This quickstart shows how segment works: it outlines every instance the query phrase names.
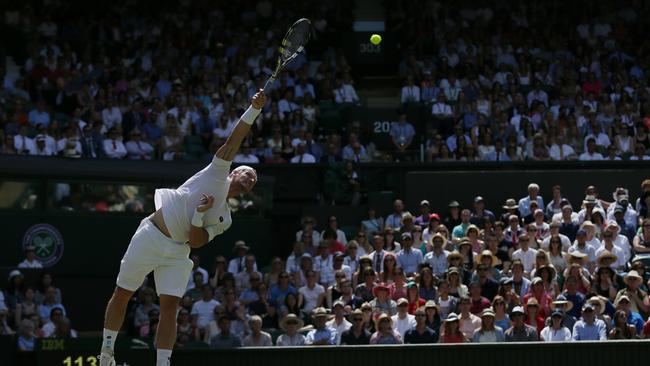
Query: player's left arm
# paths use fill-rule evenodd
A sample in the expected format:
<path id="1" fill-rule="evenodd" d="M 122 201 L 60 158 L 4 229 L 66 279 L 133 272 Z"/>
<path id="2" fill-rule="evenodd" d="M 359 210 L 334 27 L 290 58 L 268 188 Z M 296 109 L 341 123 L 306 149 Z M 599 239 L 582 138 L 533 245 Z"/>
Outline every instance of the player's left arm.
<path id="1" fill-rule="evenodd" d="M 216 153 L 217 157 L 226 161 L 232 161 L 237 153 L 242 142 L 248 134 L 253 123 L 260 113 L 262 108 L 266 102 L 266 96 L 261 88 L 252 98 L 251 105 L 241 117 L 237 124 L 224 144 L 220 147 Z"/>

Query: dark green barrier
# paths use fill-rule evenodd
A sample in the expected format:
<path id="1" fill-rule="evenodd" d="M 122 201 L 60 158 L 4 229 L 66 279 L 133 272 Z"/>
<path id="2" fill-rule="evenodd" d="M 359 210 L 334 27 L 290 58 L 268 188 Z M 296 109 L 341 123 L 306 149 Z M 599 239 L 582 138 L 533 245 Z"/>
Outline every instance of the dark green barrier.
<path id="1" fill-rule="evenodd" d="M 172 365 L 211 366 L 216 365 L 259 366 L 262 362 L 268 365 L 301 365 L 318 366 L 347 365 L 407 365 L 424 364 L 475 365 L 524 365 L 528 366 L 569 365 L 641 365 L 646 363 L 650 352 L 650 341 L 631 341 L 577 342 L 553 343 L 495 343 L 491 344 L 417 345 L 335 347 L 252 348 L 223 351 L 216 351 L 208 349 L 176 350 L 172 357 Z M 48 347 L 38 352 L 39 366 L 95 366 L 94 360 L 100 340 L 98 338 L 89 340 L 47 340 L 43 345 Z M 117 344 L 116 357 L 119 365 L 143 366 L 154 364 L 155 350 L 137 340 L 120 339 Z M 22 363 L 30 366 L 36 363 Z"/>

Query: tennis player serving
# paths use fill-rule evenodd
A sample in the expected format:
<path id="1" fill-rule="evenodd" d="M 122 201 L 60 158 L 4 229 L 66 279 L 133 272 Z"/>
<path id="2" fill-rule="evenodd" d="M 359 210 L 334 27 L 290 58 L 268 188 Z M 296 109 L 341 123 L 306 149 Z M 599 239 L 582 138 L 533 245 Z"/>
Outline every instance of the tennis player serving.
<path id="1" fill-rule="evenodd" d="M 189 258 L 190 248 L 199 248 L 228 229 L 232 221 L 227 199 L 251 191 L 257 181 L 256 170 L 247 166 L 240 166 L 230 172 L 231 162 L 266 101 L 265 92 L 261 90 L 253 96 L 251 105 L 242 116 L 225 143 L 218 150 L 209 165 L 190 178 L 177 189 L 157 189 L 154 196 L 156 212 L 142 220 L 130 243 L 122 260 L 114 292 L 108 303 L 105 316 L 101 353 L 99 357 L 100 366 L 115 366 L 114 351 L 115 339 L 123 323 L 128 302 L 134 293 L 142 284 L 146 276 L 153 271 L 157 291 L 160 297 L 160 317 L 155 340 L 157 351 L 157 366 L 168 366 L 176 336 L 177 307 L 185 291 L 193 264 Z"/>

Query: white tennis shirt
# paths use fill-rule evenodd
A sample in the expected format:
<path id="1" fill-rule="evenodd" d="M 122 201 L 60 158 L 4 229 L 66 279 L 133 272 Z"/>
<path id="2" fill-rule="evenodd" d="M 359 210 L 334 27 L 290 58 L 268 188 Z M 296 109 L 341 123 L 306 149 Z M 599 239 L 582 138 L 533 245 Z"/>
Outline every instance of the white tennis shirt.
<path id="1" fill-rule="evenodd" d="M 227 195 L 230 183 L 228 177 L 230 172 L 231 162 L 219 158 L 215 155 L 211 163 L 193 176 L 176 189 L 155 189 L 154 201 L 156 210 L 162 208 L 163 217 L 172 239 L 180 243 L 186 243 L 189 239 L 189 234 L 192 217 L 204 194 L 214 196 L 214 201 L 213 207 L 206 211 L 203 218 L 204 224 L 203 228 L 209 233 L 209 241 L 229 228 L 232 222 L 230 211 L 227 201 Z"/>

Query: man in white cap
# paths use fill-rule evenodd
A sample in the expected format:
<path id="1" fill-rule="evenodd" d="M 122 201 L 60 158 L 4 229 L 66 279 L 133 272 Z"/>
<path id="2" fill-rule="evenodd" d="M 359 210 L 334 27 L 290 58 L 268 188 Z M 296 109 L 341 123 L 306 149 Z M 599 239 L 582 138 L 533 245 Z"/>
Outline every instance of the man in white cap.
<path id="1" fill-rule="evenodd" d="M 346 331 L 351 328 L 352 324 L 345 318 L 345 304 L 341 300 L 335 301 L 332 307 L 334 315 L 334 318 L 326 322 L 326 326 L 336 331 L 335 344 L 339 345 L 341 342 L 341 335 Z"/>
<path id="2" fill-rule="evenodd" d="M 403 339 L 407 331 L 416 327 L 416 321 L 414 316 L 408 313 L 408 300 L 404 298 L 397 299 L 397 314 L 392 316 L 392 322 L 396 331 L 399 332 L 402 338 Z"/>
<path id="3" fill-rule="evenodd" d="M 251 167 L 241 166 L 230 171 L 232 161 L 266 102 L 265 93 L 261 90 L 252 97 L 251 105 L 242 116 L 226 141 L 217 151 L 209 165 L 190 178 L 177 189 L 157 189 L 154 197 L 156 212 L 142 220 L 122 260 L 114 293 L 107 306 L 103 334 L 103 338 L 99 366 L 115 366 L 114 355 L 115 339 L 122 325 L 130 299 L 149 273 L 154 272 L 156 289 L 160 296 L 160 318 L 156 334 L 155 344 L 157 348 L 157 366 L 166 366 L 170 364 L 170 359 L 176 336 L 176 320 L 178 304 L 185 291 L 193 264 L 189 257 L 190 248 L 200 248 L 231 227 L 232 220 L 227 199 L 251 191 L 257 181 L 257 174 Z"/>
<path id="4" fill-rule="evenodd" d="M 542 197 L 538 195 L 540 190 L 539 186 L 535 183 L 530 183 L 528 186 L 528 196 L 525 197 L 519 200 L 518 204 L 518 208 L 521 218 L 531 214 L 530 209 L 530 201 L 536 201 L 539 208 L 545 207 L 544 202 Z"/>

